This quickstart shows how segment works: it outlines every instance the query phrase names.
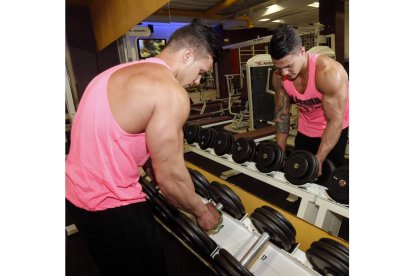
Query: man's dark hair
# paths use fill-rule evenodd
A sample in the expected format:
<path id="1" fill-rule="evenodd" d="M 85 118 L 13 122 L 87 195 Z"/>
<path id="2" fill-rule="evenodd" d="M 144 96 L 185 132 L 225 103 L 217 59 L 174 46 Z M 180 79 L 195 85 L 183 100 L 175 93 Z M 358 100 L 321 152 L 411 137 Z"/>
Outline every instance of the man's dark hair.
<path id="1" fill-rule="evenodd" d="M 199 49 L 205 50 L 206 52 L 212 56 L 214 61 L 217 61 L 221 53 L 222 49 L 222 40 L 218 36 L 214 29 L 210 27 L 204 22 L 200 19 L 194 18 L 189 25 L 180 28 L 175 31 L 166 45 L 176 49 L 187 47 L 195 48 L 196 52 Z"/>
<path id="2" fill-rule="evenodd" d="M 298 33 L 292 25 L 284 24 L 275 30 L 271 39 L 269 47 L 270 51 L 271 58 L 278 60 L 292 53 L 299 49 L 302 45 L 302 41 Z"/>

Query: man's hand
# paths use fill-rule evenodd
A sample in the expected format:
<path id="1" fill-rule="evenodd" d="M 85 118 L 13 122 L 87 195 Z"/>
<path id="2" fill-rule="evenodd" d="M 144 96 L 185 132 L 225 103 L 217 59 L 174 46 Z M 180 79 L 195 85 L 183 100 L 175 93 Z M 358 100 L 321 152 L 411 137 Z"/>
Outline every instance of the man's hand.
<path id="1" fill-rule="evenodd" d="M 321 176 L 322 174 L 322 165 L 324 161 L 324 158 L 323 160 L 320 156 L 319 157 L 317 153 L 315 156 L 318 161 L 318 172 L 317 177 Z"/>
<path id="2" fill-rule="evenodd" d="M 202 214 L 202 216 L 196 218 L 197 222 L 197 223 L 204 231 L 208 231 L 217 227 L 221 222 L 221 215 L 215 207 L 211 202 L 209 202 L 205 204 L 207 208 L 206 209 L 207 211 Z"/>

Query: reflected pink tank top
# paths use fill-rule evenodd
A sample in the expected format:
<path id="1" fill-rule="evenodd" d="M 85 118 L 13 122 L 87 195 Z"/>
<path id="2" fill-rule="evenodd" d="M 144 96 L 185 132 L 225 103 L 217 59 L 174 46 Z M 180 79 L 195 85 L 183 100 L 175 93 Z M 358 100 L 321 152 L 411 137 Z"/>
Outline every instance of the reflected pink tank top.
<path id="1" fill-rule="evenodd" d="M 317 90 L 315 78 L 316 78 L 316 61 L 319 55 L 309 53 L 309 71 L 307 86 L 303 94 L 299 93 L 294 86 L 292 81 L 285 79 L 283 81 L 284 88 L 288 95 L 293 98 L 298 107 L 299 113 L 298 131 L 309 137 L 321 137 L 326 127 L 327 122 L 322 105 L 323 94 Z M 348 106 L 349 102 L 349 98 L 348 96 L 343 123 L 343 129 L 349 126 L 349 111 Z"/>

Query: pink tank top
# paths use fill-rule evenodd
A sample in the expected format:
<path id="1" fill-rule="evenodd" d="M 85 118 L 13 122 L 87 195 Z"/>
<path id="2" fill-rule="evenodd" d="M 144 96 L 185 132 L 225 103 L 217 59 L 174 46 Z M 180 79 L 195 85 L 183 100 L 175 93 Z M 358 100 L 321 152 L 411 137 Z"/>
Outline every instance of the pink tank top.
<path id="1" fill-rule="evenodd" d="M 149 153 L 146 144 L 145 133 L 131 134 L 124 131 L 117 123 L 112 115 L 108 101 L 107 84 L 111 74 L 120 69 L 137 63 L 150 62 L 164 65 L 170 69 L 165 62 L 157 58 L 150 58 L 145 60 L 121 64 L 104 71 L 93 79 L 87 87 L 78 108 L 71 130 L 71 147 L 66 163 L 66 198 L 75 205 L 86 210 L 94 211 L 126 205 L 146 200 L 141 186 L 138 182 L 139 178 L 139 170 L 149 157 Z"/>
<path id="2" fill-rule="evenodd" d="M 306 89 L 303 94 L 299 93 L 294 86 L 292 81 L 285 79 L 283 81 L 284 89 L 297 105 L 299 112 L 298 131 L 309 137 L 321 137 L 326 127 L 327 122 L 322 105 L 323 94 L 317 90 L 315 80 L 316 76 L 315 71 L 316 65 L 316 61 L 319 55 L 309 53 L 309 74 Z M 349 111 L 348 106 L 349 102 L 349 98 L 348 96 L 343 123 L 343 129 L 349 126 Z"/>

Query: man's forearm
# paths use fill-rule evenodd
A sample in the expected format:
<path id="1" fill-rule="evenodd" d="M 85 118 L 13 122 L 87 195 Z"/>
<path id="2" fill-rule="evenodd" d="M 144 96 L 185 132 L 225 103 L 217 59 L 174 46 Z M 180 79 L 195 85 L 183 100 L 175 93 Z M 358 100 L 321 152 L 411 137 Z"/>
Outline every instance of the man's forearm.
<path id="1" fill-rule="evenodd" d="M 321 142 L 316 155 L 319 160 L 325 160 L 327 156 L 335 146 L 337 143 L 341 134 L 342 130 L 342 124 L 340 125 L 335 125 L 331 122 L 328 121 L 326 128 L 323 133 L 322 137 L 321 138 Z"/>

